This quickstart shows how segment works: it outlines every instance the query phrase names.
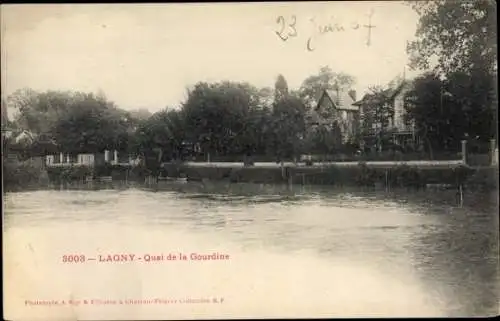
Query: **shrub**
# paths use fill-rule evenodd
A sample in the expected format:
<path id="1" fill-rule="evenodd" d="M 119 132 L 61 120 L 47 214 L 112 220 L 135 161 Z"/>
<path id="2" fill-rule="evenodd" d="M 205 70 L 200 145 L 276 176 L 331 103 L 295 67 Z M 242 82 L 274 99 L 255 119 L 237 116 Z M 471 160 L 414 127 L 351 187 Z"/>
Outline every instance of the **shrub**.
<path id="1" fill-rule="evenodd" d="M 43 170 L 39 168 L 28 162 L 20 162 L 16 160 L 10 160 L 4 159 L 3 166 L 3 176 L 4 188 L 8 190 L 18 188 L 34 185 L 39 183 L 42 176 Z"/>

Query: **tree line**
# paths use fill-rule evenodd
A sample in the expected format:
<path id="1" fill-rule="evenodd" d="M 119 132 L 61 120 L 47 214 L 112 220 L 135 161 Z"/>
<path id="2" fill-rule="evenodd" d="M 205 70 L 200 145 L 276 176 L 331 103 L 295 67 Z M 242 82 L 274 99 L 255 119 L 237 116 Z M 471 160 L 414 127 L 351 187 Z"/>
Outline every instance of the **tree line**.
<path id="1" fill-rule="evenodd" d="M 497 45 L 496 2 L 489 0 L 463 1 L 441 0 L 437 1 L 407 1 L 420 17 L 416 33 L 416 40 L 408 43 L 407 50 L 410 56 L 410 68 L 424 70 L 429 69 L 433 60 L 438 61 L 432 70 L 415 79 L 413 89 L 406 98 L 409 102 L 407 118 L 414 120 L 418 132 L 427 142 L 428 149 L 443 150 L 458 145 L 459 140 L 466 139 L 473 143 L 484 144 L 494 137 L 498 145 L 497 128 L 498 102 L 497 79 Z"/>
<path id="2" fill-rule="evenodd" d="M 283 74 L 277 77 L 274 88 L 258 88 L 248 83 L 227 81 L 212 83 L 200 82 L 188 89 L 187 99 L 175 108 L 166 108 L 154 114 L 144 110 L 126 111 L 118 107 L 103 94 L 53 91 L 39 92 L 29 89 L 18 90 L 2 102 L 2 127 L 17 131 L 26 130 L 36 135 L 35 142 L 40 150 L 47 150 L 52 146 L 65 153 L 100 152 L 106 149 L 157 157 L 161 160 L 181 159 L 189 155 L 203 155 L 203 159 L 221 157 L 260 155 L 272 159 L 291 159 L 302 154 L 329 154 L 358 148 L 356 139 L 349 147 L 340 143 L 338 129 L 320 125 L 312 127 L 307 120 L 308 111 L 315 106 L 322 91 L 326 89 L 349 90 L 355 83 L 354 77 L 341 72 L 336 72 L 326 66 L 317 73 L 306 78 L 298 90 L 290 90 Z M 422 2 L 409 2 L 420 16 L 416 40 L 408 45 L 411 68 L 429 69 L 429 61 L 438 56 L 436 68 L 416 78 L 406 98 L 406 119 L 414 123 L 418 135 L 424 139 L 427 150 L 443 150 L 456 148 L 460 140 L 468 137 L 484 143 L 496 137 L 497 103 L 496 78 L 496 8 L 493 2 L 487 1 L 464 2 L 450 1 Z M 373 109 L 378 110 L 386 106 L 386 90 L 394 84 L 373 91 Z M 7 104 L 18 111 L 16 118 L 9 122 L 4 114 Z M 383 119 L 370 120 L 386 124 L 393 110 L 374 113 Z"/>
<path id="3" fill-rule="evenodd" d="M 213 83 L 200 82 L 188 89 L 186 100 L 176 108 L 166 108 L 154 114 L 135 111 L 125 111 L 106 98 L 104 94 L 73 92 L 48 91 L 40 93 L 30 89 L 22 89 L 9 96 L 5 104 L 15 108 L 18 112 L 14 120 L 8 123 L 12 129 L 25 130 L 35 133 L 37 142 L 46 146 L 55 145 L 59 151 L 66 153 L 101 152 L 106 149 L 151 156 L 156 155 L 163 159 L 181 159 L 187 153 L 204 155 L 208 157 L 255 155 L 284 159 L 297 156 L 305 150 L 320 146 L 320 139 L 305 139 L 307 135 L 306 111 L 314 106 L 314 97 L 318 97 L 322 91 L 340 85 L 348 87 L 354 83 L 354 78 L 346 74 L 333 72 L 329 67 L 323 67 L 318 75 L 306 78 L 300 90 L 289 91 L 285 76 L 278 75 L 274 88 L 258 88 L 248 83 L 225 81 Z"/>

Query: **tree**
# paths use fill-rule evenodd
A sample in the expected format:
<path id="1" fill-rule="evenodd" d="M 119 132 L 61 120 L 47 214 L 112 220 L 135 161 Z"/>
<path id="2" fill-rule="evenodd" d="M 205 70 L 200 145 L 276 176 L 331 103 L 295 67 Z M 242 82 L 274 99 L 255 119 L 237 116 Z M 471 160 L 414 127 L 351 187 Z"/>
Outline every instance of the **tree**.
<path id="1" fill-rule="evenodd" d="M 496 80 L 488 75 L 483 73 L 475 73 L 470 74 L 462 72 L 455 72 L 450 74 L 443 81 L 444 104 L 450 104 L 449 110 L 454 114 L 461 113 L 460 119 L 464 124 L 453 118 L 446 123 L 446 127 L 450 127 L 449 131 L 454 132 L 453 136 L 456 140 L 464 138 L 466 133 L 480 142 L 484 143 L 488 143 L 491 138 L 496 137 L 497 133 L 497 123 L 496 119 L 498 102 Z M 448 117 L 448 109 L 444 109 L 445 114 L 442 115 Z M 444 135 L 452 135 L 445 132 Z"/>
<path id="2" fill-rule="evenodd" d="M 6 128 L 9 124 L 10 123 L 9 120 L 7 108 L 7 104 L 5 100 L 5 99 L 2 98 L 1 101 L 1 122 L 2 130 Z"/>
<path id="3" fill-rule="evenodd" d="M 308 108 L 312 108 L 317 102 L 321 94 L 325 90 L 347 90 L 353 86 L 355 82 L 355 78 L 347 74 L 340 72 L 333 72 L 331 68 L 327 66 L 321 68 L 318 74 L 306 78 L 303 82 L 297 94 L 301 98 Z"/>
<path id="4" fill-rule="evenodd" d="M 128 142 L 128 132 L 127 113 L 115 107 L 113 103 L 90 93 L 76 93 L 73 97 L 68 106 L 66 111 L 56 121 L 51 132 L 52 136 L 64 152 L 74 153 L 79 152 L 100 152 L 106 149 L 126 150 Z"/>
<path id="5" fill-rule="evenodd" d="M 152 114 L 148 109 L 144 108 L 140 108 L 138 109 L 129 111 L 129 114 L 131 118 L 132 119 L 138 123 L 143 122 L 149 119 L 152 115 Z"/>
<path id="6" fill-rule="evenodd" d="M 481 70 L 489 74 L 495 74 L 497 69 L 496 60 L 497 39 L 496 18 L 496 3 L 491 0 L 459 1 L 452 0 L 442 0 L 438 1 L 411 1 L 410 4 L 420 17 L 416 34 L 417 39 L 408 44 L 407 50 L 411 57 L 411 68 L 428 69 L 430 65 L 430 61 L 434 56 L 439 59 L 435 70 L 443 73 L 459 71 L 468 73 L 472 70 Z"/>
<path id="7" fill-rule="evenodd" d="M 263 87 L 265 88 L 260 88 L 257 93 L 258 101 L 256 105 L 252 107 L 254 107 L 254 109 L 271 109 L 274 102 L 274 91 L 272 88 L 268 87 Z"/>
<path id="8" fill-rule="evenodd" d="M 189 91 L 187 100 L 183 105 L 182 109 L 185 114 L 186 125 L 186 129 L 188 133 L 188 139 L 192 142 L 202 144 L 204 152 L 207 154 L 215 153 L 221 155 L 227 155 L 239 153 L 245 147 L 238 144 L 238 137 L 244 133 L 248 123 L 246 121 L 251 110 L 256 109 L 259 102 L 259 91 L 254 87 L 248 84 L 231 82 L 223 82 L 210 84 L 201 82 L 195 85 L 193 90 Z"/>
<path id="9" fill-rule="evenodd" d="M 305 113 L 306 109 L 302 101 L 296 97 L 287 97 L 275 102 L 272 117 L 272 125 L 273 133 L 272 137 L 273 145 L 276 154 L 279 159 L 290 157 L 295 157 L 299 155 L 301 151 L 300 150 L 301 142 L 306 135 Z"/>
<path id="10" fill-rule="evenodd" d="M 382 141 L 385 135 L 390 130 L 391 120 L 394 115 L 394 107 L 391 101 L 391 96 L 394 89 L 393 84 L 389 84 L 389 86 L 385 88 L 381 86 L 373 86 L 369 87 L 369 92 L 363 97 L 360 108 L 362 109 L 362 119 L 361 136 L 364 137 L 375 135 L 376 140 L 376 144 L 380 151 L 382 147 Z"/>
<path id="11" fill-rule="evenodd" d="M 341 147 L 342 143 L 342 136 L 340 128 L 338 124 L 335 122 L 332 124 L 320 124 L 312 130 L 309 136 L 310 144 L 310 148 L 312 153 L 317 154 L 330 155 L 335 153 Z"/>
<path id="12" fill-rule="evenodd" d="M 154 114 L 141 124 L 137 130 L 134 139 L 134 151 L 145 156 L 150 157 L 155 156 L 160 163 L 164 158 L 164 154 L 169 159 L 181 159 L 183 144 L 185 136 L 184 116 L 182 110 L 169 109 L 167 108 Z"/>
<path id="13" fill-rule="evenodd" d="M 389 127 L 391 123 L 390 120 L 393 119 L 394 113 L 394 106 L 391 104 L 390 99 L 391 92 L 390 88 L 384 88 L 380 86 L 373 86 L 369 88 L 372 95 L 372 101 L 374 109 L 374 118 L 373 120 L 375 124 L 377 124 L 382 132 L 387 132 Z"/>
<path id="14" fill-rule="evenodd" d="M 48 91 L 40 93 L 28 88 L 17 90 L 7 98 L 7 104 L 18 112 L 15 118 L 15 121 L 19 128 L 30 131 L 36 134 L 46 133 L 50 133 L 56 121 L 66 112 L 72 101 L 78 93 L 65 92 L 59 91 Z"/>
<path id="15" fill-rule="evenodd" d="M 280 74 L 280 76 L 279 74 L 275 83 L 275 101 L 278 101 L 288 96 L 288 85 L 284 76 Z"/>
<path id="16" fill-rule="evenodd" d="M 432 139 L 434 147 L 445 148 L 455 144 L 467 134 L 485 142 L 496 135 L 497 110 L 496 85 L 497 68 L 496 55 L 497 46 L 496 37 L 496 2 L 487 0 L 467 1 L 456 1 L 442 0 L 433 2 L 427 1 L 410 2 L 412 6 L 420 16 L 417 32 L 417 40 L 409 43 L 407 50 L 411 57 L 411 66 L 415 69 L 428 69 L 432 59 L 437 58 L 437 63 L 434 69 L 435 75 L 428 75 L 418 79 L 417 87 L 413 93 L 416 105 L 410 114 Z M 423 102 L 429 103 L 426 107 Z"/>
<path id="17" fill-rule="evenodd" d="M 458 150 L 460 146 L 460 141 L 467 136 L 473 137 L 476 142 L 487 144 L 490 138 L 496 134 L 495 111 L 493 107 L 496 100 L 496 93 L 493 81 L 488 75 L 479 75 L 471 76 L 462 72 L 455 72 L 442 79 L 436 73 L 428 73 L 415 79 L 413 88 L 405 98 L 407 102 L 407 119 L 413 121 L 419 134 L 427 143 L 429 150 Z"/>

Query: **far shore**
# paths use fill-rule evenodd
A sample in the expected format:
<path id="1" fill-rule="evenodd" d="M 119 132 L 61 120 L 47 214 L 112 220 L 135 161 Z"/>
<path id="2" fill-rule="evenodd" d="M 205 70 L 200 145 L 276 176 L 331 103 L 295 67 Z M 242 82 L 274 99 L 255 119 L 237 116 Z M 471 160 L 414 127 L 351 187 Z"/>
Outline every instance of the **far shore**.
<path id="1" fill-rule="evenodd" d="M 198 167 L 236 168 L 250 167 L 265 168 L 296 167 L 317 168 L 330 166 L 347 167 L 355 167 L 363 164 L 369 167 L 380 168 L 388 168 L 398 166 L 405 166 L 426 168 L 424 167 L 433 168 L 445 168 L 467 166 L 463 160 L 438 160 L 434 161 L 430 160 L 416 160 L 412 161 L 358 161 L 336 162 L 315 162 L 309 165 L 304 162 L 285 162 L 281 163 L 271 162 L 256 162 L 251 165 L 246 165 L 242 162 L 185 162 L 179 163 L 185 166 Z M 173 162 L 166 162 L 161 165 L 172 164 L 176 164 Z"/>

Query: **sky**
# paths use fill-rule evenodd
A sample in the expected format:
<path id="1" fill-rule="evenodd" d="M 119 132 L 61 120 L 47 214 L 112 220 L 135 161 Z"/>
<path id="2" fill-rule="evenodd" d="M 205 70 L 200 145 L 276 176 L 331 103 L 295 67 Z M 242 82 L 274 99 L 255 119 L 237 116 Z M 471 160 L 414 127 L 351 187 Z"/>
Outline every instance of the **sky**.
<path id="1" fill-rule="evenodd" d="M 134 4 L 38 5 L 30 4 L 1 6 L 2 97 L 27 86 L 38 91 L 55 90 L 102 91 L 119 106 L 128 110 L 146 108 L 152 112 L 165 108 L 178 106 L 186 97 L 186 87 L 201 81 L 246 81 L 258 87 L 273 87 L 278 74 L 284 74 L 290 88 L 297 89 L 305 78 L 318 72 L 320 67 L 329 65 L 334 71 L 348 73 L 356 78 L 355 90 L 360 98 L 370 85 L 384 85 L 405 71 L 408 78 L 412 76 L 405 51 L 406 42 L 414 38 L 418 17 L 409 7 L 397 1 L 330 2 L 165 4 Z M 369 46 L 367 42 L 370 12 L 372 26 Z M 320 35 L 320 26 L 333 26 L 321 30 L 333 30 Z M 334 26 L 345 28 L 339 32 Z"/>

